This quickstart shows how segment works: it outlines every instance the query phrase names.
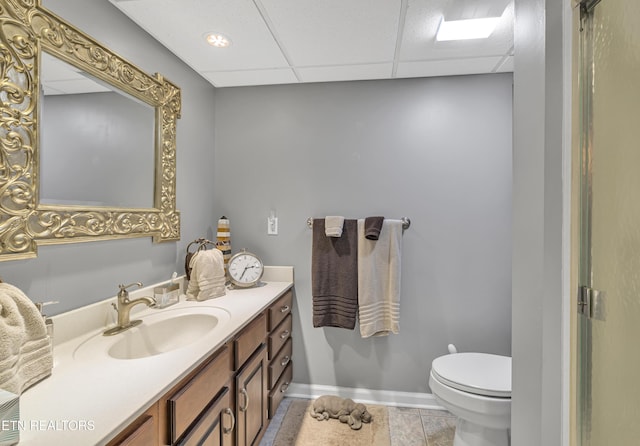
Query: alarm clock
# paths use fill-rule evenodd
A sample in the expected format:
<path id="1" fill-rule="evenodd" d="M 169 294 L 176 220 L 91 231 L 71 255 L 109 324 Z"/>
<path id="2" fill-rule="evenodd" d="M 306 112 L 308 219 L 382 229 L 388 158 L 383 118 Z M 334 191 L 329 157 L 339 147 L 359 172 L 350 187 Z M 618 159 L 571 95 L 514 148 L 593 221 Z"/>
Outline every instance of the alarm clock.
<path id="1" fill-rule="evenodd" d="M 235 254 L 229 259 L 227 273 L 230 282 L 234 287 L 241 288 L 247 288 L 255 286 L 258 284 L 264 272 L 264 265 L 258 256 L 243 249 L 242 251 Z"/>

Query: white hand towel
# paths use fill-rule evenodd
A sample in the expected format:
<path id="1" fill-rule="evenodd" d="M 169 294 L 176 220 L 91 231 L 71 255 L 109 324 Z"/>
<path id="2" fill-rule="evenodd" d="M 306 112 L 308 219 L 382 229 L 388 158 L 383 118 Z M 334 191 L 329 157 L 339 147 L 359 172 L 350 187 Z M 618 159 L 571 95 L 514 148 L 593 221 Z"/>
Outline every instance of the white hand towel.
<path id="1" fill-rule="evenodd" d="M 223 253 L 217 249 L 211 249 L 209 250 L 199 250 L 192 258 L 190 264 L 192 269 L 191 276 L 187 289 L 187 295 L 189 299 L 201 301 L 210 299 L 220 297 L 226 294 L 225 284 L 226 280 Z"/>
<path id="2" fill-rule="evenodd" d="M 341 237 L 343 229 L 344 221 L 344 216 L 325 216 L 325 235 L 328 237 Z"/>
<path id="3" fill-rule="evenodd" d="M 16 394 L 20 394 L 29 387 L 50 375 L 53 365 L 53 360 L 51 340 L 47 334 L 43 317 L 30 299 L 19 289 L 9 284 L 0 283 L 0 388 Z"/>
<path id="4" fill-rule="evenodd" d="M 360 333 L 363 338 L 374 336 L 382 336 L 399 333 L 400 286 L 401 280 L 401 255 L 402 233 L 403 229 L 401 220 L 384 220 L 378 240 L 370 240 L 365 237 L 365 228 L 364 219 L 359 219 L 358 224 L 358 298 Z"/>

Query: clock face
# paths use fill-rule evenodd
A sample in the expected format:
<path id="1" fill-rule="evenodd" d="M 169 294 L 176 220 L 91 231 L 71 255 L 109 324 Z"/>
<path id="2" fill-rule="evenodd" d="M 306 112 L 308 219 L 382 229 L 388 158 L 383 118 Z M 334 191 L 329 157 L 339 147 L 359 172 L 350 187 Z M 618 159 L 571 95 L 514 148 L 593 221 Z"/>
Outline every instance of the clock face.
<path id="1" fill-rule="evenodd" d="M 228 271 L 231 281 L 238 286 L 251 286 L 257 283 L 262 276 L 263 272 L 263 266 L 261 261 L 254 255 L 250 253 L 239 253 L 231 258 L 228 265 Z"/>

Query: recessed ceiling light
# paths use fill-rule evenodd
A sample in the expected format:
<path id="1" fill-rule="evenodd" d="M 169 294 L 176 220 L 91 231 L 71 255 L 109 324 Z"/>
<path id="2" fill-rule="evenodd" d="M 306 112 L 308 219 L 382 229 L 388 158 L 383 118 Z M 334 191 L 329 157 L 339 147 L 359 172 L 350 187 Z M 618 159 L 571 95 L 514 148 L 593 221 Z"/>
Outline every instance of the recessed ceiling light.
<path id="1" fill-rule="evenodd" d="M 206 42 L 215 47 L 222 48 L 228 47 L 231 43 L 231 40 L 226 36 L 220 33 L 211 32 L 205 35 Z"/>
<path id="2" fill-rule="evenodd" d="M 493 17 L 489 18 L 473 19 L 452 21 L 446 22 L 443 17 L 436 36 L 436 40 L 440 41 L 478 39 L 483 38 L 488 38 L 494 30 L 500 17 Z"/>

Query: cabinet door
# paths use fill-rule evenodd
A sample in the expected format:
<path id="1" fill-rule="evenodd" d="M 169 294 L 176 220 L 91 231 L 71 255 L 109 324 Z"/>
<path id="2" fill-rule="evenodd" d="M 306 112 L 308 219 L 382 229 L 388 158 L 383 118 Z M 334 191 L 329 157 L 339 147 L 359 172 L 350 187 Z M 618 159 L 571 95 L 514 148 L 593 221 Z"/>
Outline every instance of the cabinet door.
<path id="1" fill-rule="evenodd" d="M 236 376 L 236 392 L 237 446 L 254 446 L 258 444 L 268 423 L 267 412 L 267 353 L 264 343 Z"/>

